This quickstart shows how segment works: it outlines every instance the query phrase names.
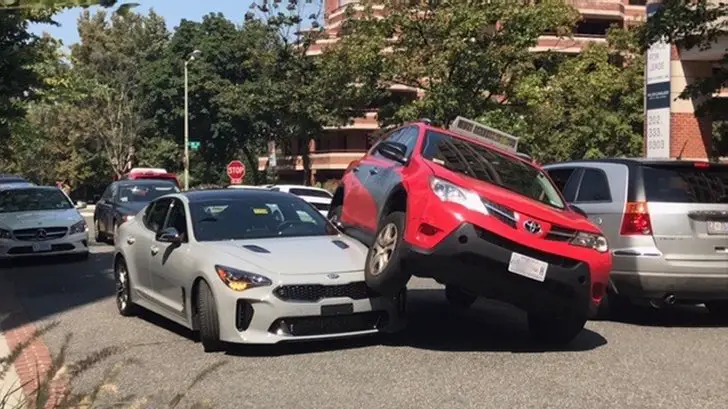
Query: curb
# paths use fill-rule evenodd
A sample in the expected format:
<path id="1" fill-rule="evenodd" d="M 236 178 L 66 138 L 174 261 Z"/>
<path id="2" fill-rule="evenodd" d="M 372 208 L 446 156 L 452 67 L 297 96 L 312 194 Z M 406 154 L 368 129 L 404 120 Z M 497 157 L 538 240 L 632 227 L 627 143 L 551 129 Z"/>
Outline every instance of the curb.
<path id="1" fill-rule="evenodd" d="M 50 351 L 40 336 L 31 341 L 21 352 L 13 364 L 18 377 L 22 385 L 23 394 L 31 402 L 36 395 L 39 384 L 38 380 L 43 381 L 52 365 L 53 361 Z M 13 328 L 9 330 L 0 329 L 3 333 L 10 352 L 11 351 L 31 339 L 37 330 L 37 326 L 30 321 L 21 303 L 14 295 L 12 285 L 5 280 L 0 279 L 0 311 L 6 311 L 8 315 L 4 321 L 5 325 Z M 48 400 L 44 409 L 53 409 L 63 400 L 68 388 L 68 381 L 63 377 L 57 377 L 50 382 Z"/>

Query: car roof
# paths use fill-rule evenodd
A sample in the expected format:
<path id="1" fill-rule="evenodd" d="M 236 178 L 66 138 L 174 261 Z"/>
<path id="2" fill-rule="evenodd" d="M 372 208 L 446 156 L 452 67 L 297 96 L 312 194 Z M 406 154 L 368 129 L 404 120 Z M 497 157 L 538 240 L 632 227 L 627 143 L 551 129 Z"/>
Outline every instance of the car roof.
<path id="1" fill-rule="evenodd" d="M 187 198 L 190 203 L 219 200 L 233 200 L 239 198 L 249 198 L 256 199 L 275 198 L 277 197 L 290 199 L 291 195 L 287 193 L 268 190 L 266 189 L 208 189 L 210 190 L 188 191 L 176 194 Z"/>
<path id="2" fill-rule="evenodd" d="M 631 158 L 614 158 L 592 159 L 581 159 L 559 162 L 550 163 L 544 167 L 556 165 L 579 164 L 589 163 L 593 164 L 606 163 L 621 164 L 629 166 L 646 165 L 692 165 L 696 163 L 705 163 L 708 161 L 702 160 L 665 159 L 648 158 L 635 157 Z M 711 163 L 711 166 L 720 165 L 724 166 L 727 164 L 715 163 Z"/>
<path id="3" fill-rule="evenodd" d="M 164 184 L 176 186 L 173 180 L 166 179 L 125 179 L 113 182 L 120 186 L 135 185 L 145 185 Z"/>
<path id="4" fill-rule="evenodd" d="M 270 188 L 275 188 L 275 187 L 279 188 L 292 189 L 306 189 L 325 192 L 329 192 L 327 190 L 322 188 L 312 186 L 285 184 L 281 184 L 283 185 L 270 185 Z"/>
<path id="5" fill-rule="evenodd" d="M 6 185 L 3 185 L 2 191 L 13 190 L 22 190 L 26 189 L 39 190 L 60 191 L 60 189 L 54 186 L 31 185 L 23 184 L 19 184 L 15 186 L 10 184 Z"/>

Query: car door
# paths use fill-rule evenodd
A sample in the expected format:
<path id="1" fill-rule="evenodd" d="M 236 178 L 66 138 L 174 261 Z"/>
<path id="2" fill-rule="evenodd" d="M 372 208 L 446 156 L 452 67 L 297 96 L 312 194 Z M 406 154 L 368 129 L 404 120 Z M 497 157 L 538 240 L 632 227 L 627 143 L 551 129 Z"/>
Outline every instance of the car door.
<path id="1" fill-rule="evenodd" d="M 95 208 L 95 212 L 94 219 L 98 222 L 98 226 L 101 232 L 105 233 L 109 231 L 107 227 L 106 221 L 110 212 L 111 212 L 112 204 L 111 202 L 113 189 L 115 184 L 111 183 L 105 190 L 101 197 L 97 202 Z"/>
<path id="2" fill-rule="evenodd" d="M 369 185 L 370 192 L 377 206 L 375 214 L 371 216 L 372 225 L 371 228 L 376 229 L 379 218 L 388 197 L 393 188 L 401 182 L 402 178 L 402 171 L 406 166 L 385 157 L 376 152 L 372 157 L 372 165 L 370 169 Z M 419 128 L 416 126 L 407 126 L 387 140 L 400 143 L 407 147 L 406 157 L 409 161 L 413 153 L 419 136 Z"/>
<path id="3" fill-rule="evenodd" d="M 156 233 L 161 229 L 165 222 L 166 218 L 171 202 L 171 198 L 161 198 L 150 203 L 146 209 L 140 228 L 135 230 L 135 234 L 131 235 L 127 237 L 127 243 L 132 250 L 131 254 L 133 254 L 132 260 L 133 268 L 139 275 L 136 286 L 142 288 L 144 291 L 145 298 L 152 299 L 153 289 L 153 285 L 151 277 L 150 266 L 152 256 L 151 249 L 155 242 Z"/>
<path id="4" fill-rule="evenodd" d="M 168 214 L 161 231 L 172 226 L 183 235 L 184 240 L 182 244 L 164 243 L 153 239 L 150 248 L 150 262 L 149 266 L 153 290 L 153 297 L 156 304 L 181 318 L 186 318 L 185 305 L 185 279 L 192 263 L 191 261 L 187 219 L 185 208 L 183 202 L 175 197 L 171 202 Z"/>
<path id="5" fill-rule="evenodd" d="M 374 173 L 378 172 L 378 168 L 379 160 L 375 158 L 376 152 L 376 144 L 355 166 L 351 168 L 349 176 L 350 181 L 346 184 L 347 188 L 344 193 L 344 205 L 342 211 L 342 222 L 348 225 L 352 225 L 371 233 L 376 227 L 376 223 L 377 205 L 371 192 L 372 186 L 369 179 Z M 380 141 L 390 140 L 398 135 L 402 128 L 398 128 L 385 135 Z"/>
<path id="6" fill-rule="evenodd" d="M 610 243 L 616 243 L 619 236 L 620 225 L 627 193 L 628 169 L 626 165 L 613 163 L 584 164 L 574 198 L 571 202 L 586 212 L 590 220 L 600 228 Z"/>

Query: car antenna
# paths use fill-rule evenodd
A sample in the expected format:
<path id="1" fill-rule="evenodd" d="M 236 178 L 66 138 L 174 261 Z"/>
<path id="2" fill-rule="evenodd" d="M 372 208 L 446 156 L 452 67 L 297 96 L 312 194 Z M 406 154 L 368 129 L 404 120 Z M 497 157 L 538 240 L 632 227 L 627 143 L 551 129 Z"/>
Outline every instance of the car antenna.
<path id="1" fill-rule="evenodd" d="M 682 156 L 687 145 L 688 141 L 686 140 L 681 149 L 681 150 L 676 159 L 678 160 L 682 160 Z"/>

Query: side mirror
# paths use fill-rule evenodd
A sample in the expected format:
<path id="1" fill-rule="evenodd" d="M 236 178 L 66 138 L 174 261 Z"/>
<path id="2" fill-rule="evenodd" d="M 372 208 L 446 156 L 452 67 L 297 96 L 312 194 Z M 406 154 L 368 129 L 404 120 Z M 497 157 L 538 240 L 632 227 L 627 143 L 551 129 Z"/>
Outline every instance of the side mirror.
<path id="1" fill-rule="evenodd" d="M 81 201 L 80 201 L 78 202 L 77 202 L 75 207 L 80 210 L 85 209 L 87 208 L 87 204 L 85 202 Z"/>
<path id="2" fill-rule="evenodd" d="M 178 244 L 182 242 L 183 238 L 179 231 L 173 227 L 169 227 L 157 233 L 156 238 L 157 241 L 161 242 Z"/>
<path id="3" fill-rule="evenodd" d="M 388 159 L 392 160 L 401 164 L 406 164 L 407 160 L 406 155 L 407 147 L 403 144 L 396 142 L 391 142 L 385 141 L 380 143 L 377 147 L 377 151 L 383 156 Z"/>
<path id="4" fill-rule="evenodd" d="M 584 210 L 577 206 L 572 204 L 570 204 L 568 205 L 571 211 L 576 213 L 579 214 L 585 218 L 588 218 L 588 215 Z"/>

